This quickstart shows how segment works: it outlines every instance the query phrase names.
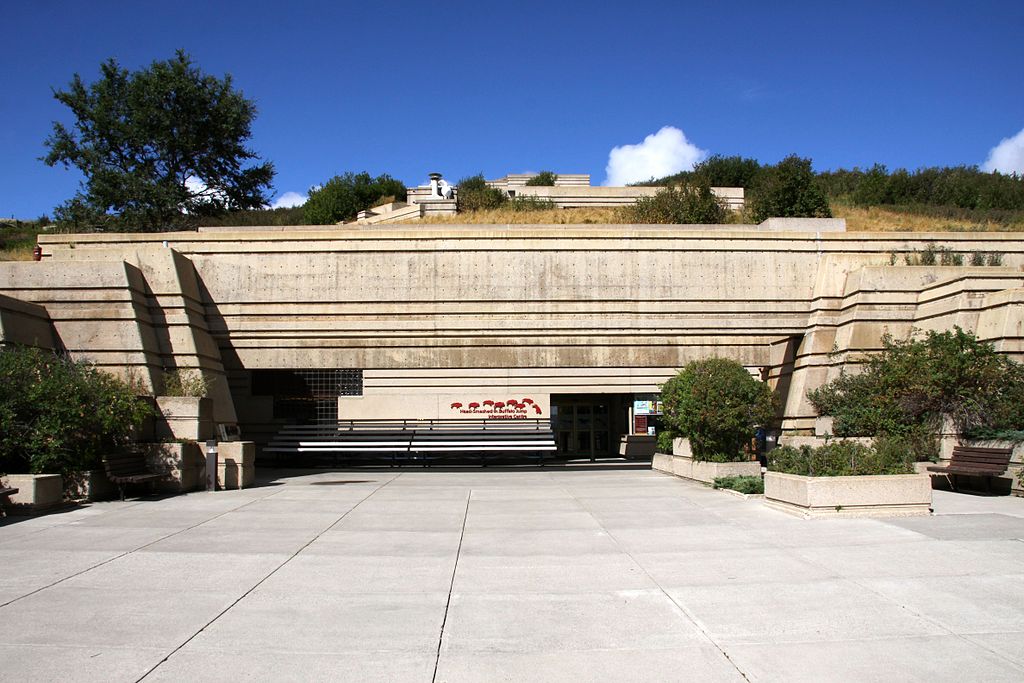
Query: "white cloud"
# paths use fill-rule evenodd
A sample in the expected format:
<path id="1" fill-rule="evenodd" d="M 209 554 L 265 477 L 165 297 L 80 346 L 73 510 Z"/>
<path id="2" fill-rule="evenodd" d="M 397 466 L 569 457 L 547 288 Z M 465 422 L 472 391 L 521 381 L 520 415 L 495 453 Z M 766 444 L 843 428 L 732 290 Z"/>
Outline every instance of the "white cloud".
<path id="1" fill-rule="evenodd" d="M 990 151 L 988 156 L 981 169 L 987 172 L 997 171 L 1007 174 L 1011 173 L 1024 174 L 1024 129 L 1012 137 L 1004 139 Z"/>
<path id="2" fill-rule="evenodd" d="M 290 191 L 283 194 L 272 203 L 271 208 L 275 209 L 282 208 L 292 208 L 302 206 L 307 200 L 307 196 L 293 191 Z"/>
<path id="3" fill-rule="evenodd" d="M 654 178 L 659 178 L 690 169 L 707 156 L 707 152 L 688 141 L 682 130 L 671 126 L 665 126 L 656 133 L 648 136 L 639 144 L 614 147 L 609 154 L 604 186 L 621 186 Z"/>

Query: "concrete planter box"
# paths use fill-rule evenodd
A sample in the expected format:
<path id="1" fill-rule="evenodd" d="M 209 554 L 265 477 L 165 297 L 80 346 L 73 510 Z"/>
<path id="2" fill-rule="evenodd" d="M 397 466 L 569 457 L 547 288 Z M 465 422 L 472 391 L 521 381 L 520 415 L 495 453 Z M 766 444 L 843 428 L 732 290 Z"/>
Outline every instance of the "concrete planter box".
<path id="1" fill-rule="evenodd" d="M 214 438 L 213 405 L 209 398 L 159 396 L 155 398 L 157 413 L 154 419 L 154 438 L 158 440 L 184 440 L 203 441 Z"/>
<path id="2" fill-rule="evenodd" d="M 256 454 L 255 443 L 250 441 L 239 441 L 235 442 L 219 442 L 218 447 L 218 486 L 227 489 L 238 489 L 250 487 L 255 483 L 255 458 Z"/>
<path id="3" fill-rule="evenodd" d="M 723 463 L 696 461 L 692 457 L 675 455 L 656 454 L 652 460 L 652 469 L 701 482 L 711 484 L 715 478 L 738 476 L 761 476 L 761 464 L 756 461 L 732 462 Z"/>
<path id="4" fill-rule="evenodd" d="M 73 473 L 63 481 L 64 497 L 69 500 L 83 500 L 91 502 L 117 499 L 119 495 L 117 486 L 107 478 L 105 470 L 101 468 L 92 470 L 82 471 Z"/>
<path id="5" fill-rule="evenodd" d="M 155 488 L 159 491 L 171 493 L 179 493 L 205 488 L 205 457 L 199 443 L 192 442 L 167 443 L 139 444 L 146 457 L 147 465 L 151 471 L 165 474 L 165 478 L 155 483 Z"/>
<path id="6" fill-rule="evenodd" d="M 5 488 L 18 488 L 19 492 L 8 497 L 9 505 L 5 510 L 15 514 L 38 514 L 62 506 L 64 502 L 62 476 L 58 474 L 9 474 L 3 476 L 1 480 Z"/>
<path id="7" fill-rule="evenodd" d="M 655 436 L 641 435 L 626 435 L 620 439 L 619 454 L 627 459 L 645 459 L 653 457 L 657 447 Z"/>
<path id="8" fill-rule="evenodd" d="M 823 477 L 815 477 L 769 472 L 765 476 L 765 504 L 770 507 L 806 517 L 916 516 L 929 514 L 931 506 L 931 478 L 923 474 Z"/>

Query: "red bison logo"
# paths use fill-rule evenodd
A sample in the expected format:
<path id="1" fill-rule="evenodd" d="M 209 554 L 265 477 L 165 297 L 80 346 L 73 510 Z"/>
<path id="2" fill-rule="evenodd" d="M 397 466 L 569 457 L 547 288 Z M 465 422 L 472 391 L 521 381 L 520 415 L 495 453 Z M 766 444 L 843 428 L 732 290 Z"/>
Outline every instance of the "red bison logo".
<path id="1" fill-rule="evenodd" d="M 529 398 L 524 398 L 522 401 L 522 403 L 527 404 L 532 404 L 534 403 L 533 399 Z"/>
<path id="2" fill-rule="evenodd" d="M 495 405 L 494 401 L 490 400 L 485 400 L 483 403 L 484 406 L 491 406 Z"/>
<path id="3" fill-rule="evenodd" d="M 480 404 L 475 402 L 471 402 L 468 407 L 468 408 L 472 410 L 480 408 Z"/>
<path id="4" fill-rule="evenodd" d="M 534 403 L 533 407 L 537 415 L 542 413 L 541 407 L 535 404 Z"/>
<path id="5" fill-rule="evenodd" d="M 451 409 L 459 409 L 463 407 L 463 404 L 459 402 L 454 402 L 450 405 Z"/>
<path id="6" fill-rule="evenodd" d="M 495 402 L 492 406 L 496 409 L 501 409 L 505 407 L 505 403 L 503 402 Z"/>

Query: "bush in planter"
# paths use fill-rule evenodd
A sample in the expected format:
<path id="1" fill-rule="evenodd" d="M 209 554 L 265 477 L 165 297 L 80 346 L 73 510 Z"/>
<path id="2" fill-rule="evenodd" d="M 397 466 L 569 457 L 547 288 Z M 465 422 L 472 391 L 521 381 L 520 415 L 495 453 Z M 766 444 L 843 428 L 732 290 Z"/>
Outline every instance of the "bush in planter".
<path id="1" fill-rule="evenodd" d="M 4 380 L 0 385 L 0 470 L 9 473 L 59 473 L 68 476 L 71 472 L 98 467 L 102 456 L 127 443 L 131 433 L 151 412 L 149 405 L 137 398 L 136 393 L 128 384 L 83 362 L 78 362 L 37 349 L 7 348 L 0 352 L 0 375 Z"/>
<path id="2" fill-rule="evenodd" d="M 469 211 L 493 209 L 501 207 L 508 199 L 504 192 L 487 184 L 482 173 L 459 180 L 456 193 L 458 211 Z"/>
<path id="3" fill-rule="evenodd" d="M 944 420 L 951 420 L 961 435 L 984 429 L 1021 429 L 1024 425 L 1024 366 L 995 351 L 994 346 L 957 327 L 953 331 L 941 332 L 928 331 L 923 338 L 900 341 L 884 336 L 882 351 L 866 358 L 859 374 L 842 374 L 834 380 L 808 393 L 808 398 L 819 414 L 833 416 L 835 433 L 840 436 L 864 436 L 889 435 L 905 437 L 911 441 L 919 459 L 929 459 L 927 436 L 938 433 Z"/>
<path id="4" fill-rule="evenodd" d="M 664 454 L 673 454 L 673 441 L 676 437 L 675 433 L 667 429 L 663 429 L 657 433 L 656 438 L 657 452 Z"/>
<path id="5" fill-rule="evenodd" d="M 661 387 L 666 423 L 679 435 L 689 439 L 695 460 L 723 462 L 745 460 L 742 449 L 754 435 L 757 427 L 766 423 L 774 417 L 773 397 L 767 385 L 753 378 L 742 365 L 729 359 L 712 358 L 690 362 L 672 378 Z"/>
<path id="6" fill-rule="evenodd" d="M 851 441 L 839 440 L 814 448 L 807 446 L 796 448 L 785 446 L 774 449 L 767 454 L 769 471 L 806 476 L 834 476 L 908 474 L 914 473 L 914 456 L 908 451 L 902 450 L 890 443 L 877 443 L 871 446 Z"/>
<path id="7" fill-rule="evenodd" d="M 730 477 L 720 477 L 713 480 L 712 487 L 715 489 L 730 489 L 745 494 L 764 494 L 764 482 L 761 476 L 732 476 Z"/>

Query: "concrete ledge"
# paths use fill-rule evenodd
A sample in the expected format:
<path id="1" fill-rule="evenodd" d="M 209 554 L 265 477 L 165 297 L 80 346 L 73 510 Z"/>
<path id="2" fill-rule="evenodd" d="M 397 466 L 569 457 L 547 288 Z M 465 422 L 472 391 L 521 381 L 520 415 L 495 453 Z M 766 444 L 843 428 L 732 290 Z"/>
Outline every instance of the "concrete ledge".
<path id="1" fill-rule="evenodd" d="M 692 457 L 675 455 L 656 454 L 652 460 L 652 469 L 665 472 L 676 476 L 710 484 L 715 478 L 738 476 L 760 476 L 761 472 L 760 462 L 755 461 L 733 462 L 712 462 L 696 461 Z"/>
<path id="2" fill-rule="evenodd" d="M 931 514 L 931 478 L 922 474 L 828 477 L 813 477 L 773 472 L 765 474 L 765 505 L 807 518 L 818 517 L 921 516 Z"/>
<path id="3" fill-rule="evenodd" d="M 5 488 L 17 488 L 20 492 L 9 496 L 10 507 L 6 510 L 15 514 L 37 514 L 59 507 L 63 505 L 63 483 L 61 474 L 7 474 L 0 480 Z"/>
<path id="4" fill-rule="evenodd" d="M 157 414 L 154 425 L 154 434 L 156 439 L 182 439 L 201 441 L 212 438 L 214 434 L 213 407 L 211 399 L 196 397 L 156 396 Z"/>

